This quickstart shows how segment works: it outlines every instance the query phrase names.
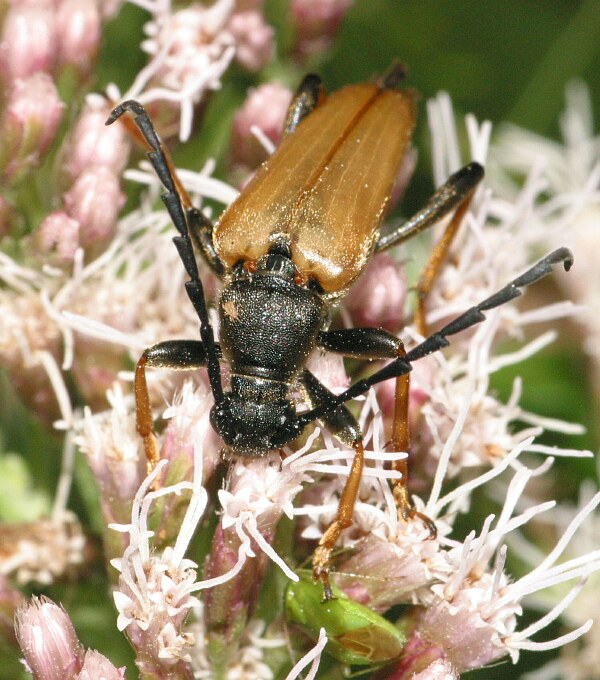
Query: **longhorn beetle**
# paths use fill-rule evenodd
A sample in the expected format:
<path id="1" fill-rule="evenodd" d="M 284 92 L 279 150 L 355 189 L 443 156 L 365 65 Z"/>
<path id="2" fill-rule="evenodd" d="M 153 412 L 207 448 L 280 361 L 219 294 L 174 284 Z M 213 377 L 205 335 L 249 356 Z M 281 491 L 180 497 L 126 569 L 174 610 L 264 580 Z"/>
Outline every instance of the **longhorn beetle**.
<path id="1" fill-rule="evenodd" d="M 135 384 L 137 432 L 142 436 L 150 466 L 159 459 L 145 375 L 146 367 L 189 369 L 206 367 L 214 400 L 210 421 L 225 443 L 225 457 L 260 457 L 291 442 L 317 420 L 356 452 L 335 518 L 319 542 L 313 558 L 313 575 L 323 583 L 326 598 L 332 597 L 328 576 L 334 546 L 343 529 L 350 526 L 364 462 L 361 428 L 344 404 L 385 380 L 397 378 L 395 426 L 392 438 L 396 450 L 408 450 L 408 376 L 413 362 L 450 344 L 447 338 L 484 320 L 484 312 L 521 295 L 520 289 L 542 278 L 560 261 L 568 271 L 573 257 L 565 247 L 554 251 L 516 279 L 406 352 L 400 339 L 379 328 L 328 329 L 331 304 L 343 295 L 364 269 L 371 255 L 400 243 L 454 211 L 454 216 L 431 254 L 418 285 L 416 321 L 425 336 L 424 303 L 484 170 L 478 163 L 470 163 L 449 178 L 418 213 L 387 236 L 380 236 L 379 228 L 397 171 L 410 143 L 415 119 L 414 94 L 399 87 L 404 69 L 396 63 L 376 82 L 348 86 L 325 98 L 319 77 L 307 75 L 289 107 L 282 143 L 214 226 L 192 203 L 180 183 L 143 106 L 131 99 L 114 108 L 107 121 L 109 125 L 128 110 L 150 149 L 148 157 L 165 188 L 163 200 L 178 233 L 173 239 L 190 280 L 184 286 L 200 320 L 200 340 L 163 341 L 147 349 L 136 364 Z M 310 353 L 316 348 L 360 359 L 393 359 L 389 364 L 335 396 L 304 366 Z M 225 284 L 218 304 L 221 336 L 216 342 L 194 253 L 198 252 Z M 404 474 L 393 490 L 403 517 L 413 516 L 406 490 L 406 464 L 402 460 L 396 467 Z M 298 414 L 290 394 L 298 387 L 310 409 Z M 228 362 L 232 378 L 228 391 L 223 388 L 219 364 Z"/>

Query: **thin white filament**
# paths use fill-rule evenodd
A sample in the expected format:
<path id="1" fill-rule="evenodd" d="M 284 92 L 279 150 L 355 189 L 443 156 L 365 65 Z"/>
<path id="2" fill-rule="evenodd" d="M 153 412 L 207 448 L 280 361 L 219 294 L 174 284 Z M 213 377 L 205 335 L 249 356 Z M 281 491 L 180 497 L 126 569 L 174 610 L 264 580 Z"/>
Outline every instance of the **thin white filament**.
<path id="1" fill-rule="evenodd" d="M 306 668 L 310 664 L 312 664 L 310 671 L 304 680 L 314 680 L 317 673 L 321 655 L 324 648 L 328 641 L 326 634 L 325 629 L 321 627 L 318 641 L 314 648 L 311 650 L 298 661 L 287 676 L 285 680 L 297 680 L 300 676 L 300 672 Z"/>

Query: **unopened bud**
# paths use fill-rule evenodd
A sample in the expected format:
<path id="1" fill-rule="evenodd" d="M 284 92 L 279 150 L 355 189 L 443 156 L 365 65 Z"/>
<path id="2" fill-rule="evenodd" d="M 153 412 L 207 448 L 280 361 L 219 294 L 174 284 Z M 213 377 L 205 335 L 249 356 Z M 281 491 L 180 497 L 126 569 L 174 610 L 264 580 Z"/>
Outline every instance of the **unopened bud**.
<path id="1" fill-rule="evenodd" d="M 59 50 L 59 60 L 61 64 L 74 66 L 79 72 L 85 74 L 90 71 L 99 46 L 101 34 L 101 24 L 98 4 L 97 0 L 62 0 L 56 14 L 56 33 Z"/>
<path id="2" fill-rule="evenodd" d="M 380 253 L 371 259 L 365 271 L 355 285 L 346 300 L 345 307 L 350 314 L 353 322 L 356 326 L 382 327 L 392 332 L 396 332 L 404 326 L 404 310 L 408 288 L 405 268 L 386 253 Z"/>
<path id="3" fill-rule="evenodd" d="M 20 80 L 15 83 L 8 96 L 7 105 L 2 118 L 0 129 L 0 168 L 4 171 L 5 180 L 15 180 L 25 171 L 38 164 L 54 138 L 61 118 L 64 105 L 60 99 L 55 85 L 49 75 L 39 72 L 24 80 Z"/>
<path id="4" fill-rule="evenodd" d="M 15 2 L 11 3 L 3 23 L 0 56 L 0 70 L 7 86 L 18 79 L 26 78 L 40 71 L 51 71 L 56 50 L 54 19 L 54 13 L 49 4 L 37 3 L 23 3 Z"/>
<path id="5" fill-rule="evenodd" d="M 106 20 L 110 19 L 117 14 L 124 0 L 104 0 L 100 3 L 100 7 L 102 14 L 102 18 Z"/>
<path id="6" fill-rule="evenodd" d="M 87 249 L 102 247 L 112 236 L 116 223 L 118 214 L 125 201 L 125 197 L 121 191 L 117 176 L 106 167 L 99 166 L 90 168 L 81 175 L 64 197 L 65 205 L 70 216 L 81 224 L 80 237 L 80 244 Z"/>
<path id="7" fill-rule="evenodd" d="M 16 613 L 16 634 L 27 664 L 36 680 L 65 680 L 73 677 L 81 670 L 81 661 L 82 649 L 70 619 L 64 609 L 45 597 L 35 598 Z"/>
<path id="8" fill-rule="evenodd" d="M 268 152 L 252 132 L 253 127 L 260 129 L 276 147 L 281 139 L 283 127 L 292 95 L 289 89 L 279 83 L 271 82 L 249 90 L 247 99 L 235 115 L 233 123 L 233 130 L 231 146 L 232 154 L 232 162 L 234 166 L 242 166 L 249 169 L 254 169 L 267 158 Z"/>
<path id="9" fill-rule="evenodd" d="M 118 669 L 104 656 L 100 652 L 93 650 L 88 650 L 85 655 L 82 669 L 76 680 L 125 680 L 125 668 Z"/>
<path id="10" fill-rule="evenodd" d="M 243 67 L 252 72 L 258 71 L 273 59 L 274 51 L 274 29 L 265 22 L 262 14 L 257 11 L 234 12 L 227 26 L 236 40 L 236 59 Z"/>
<path id="11" fill-rule="evenodd" d="M 55 253 L 61 262 L 71 262 L 79 245 L 79 238 L 80 224 L 63 211 L 56 211 L 46 216 L 38 228 L 36 235 L 36 241 L 39 249 L 43 254 Z"/>
<path id="12" fill-rule="evenodd" d="M 86 106 L 69 137 L 65 161 L 65 165 L 73 181 L 92 166 L 104 166 L 117 175 L 121 173 L 128 160 L 130 145 L 124 126 L 120 125 L 105 126 L 105 122 L 108 112 L 106 104 L 98 96 L 87 98 Z"/>
<path id="13" fill-rule="evenodd" d="M 310 54 L 322 51 L 327 48 L 338 29 L 345 15 L 352 4 L 354 0 L 291 0 L 290 12 L 297 31 L 298 49 L 302 54 Z"/>

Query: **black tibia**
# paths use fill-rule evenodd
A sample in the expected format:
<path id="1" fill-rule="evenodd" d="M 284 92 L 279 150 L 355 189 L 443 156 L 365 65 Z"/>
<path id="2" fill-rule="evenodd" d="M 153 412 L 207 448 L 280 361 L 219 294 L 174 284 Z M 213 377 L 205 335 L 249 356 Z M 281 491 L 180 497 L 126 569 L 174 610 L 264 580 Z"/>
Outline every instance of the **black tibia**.
<path id="1" fill-rule="evenodd" d="M 116 107 L 108 117 L 107 124 L 112 123 L 124 113 L 128 111 L 134 114 L 134 121 L 152 149 L 147 156 L 166 190 L 162 198 L 174 225 L 179 233 L 173 240 L 190 279 L 185 285 L 188 296 L 193 304 L 200 321 L 200 335 L 206 354 L 206 361 L 211 387 L 216 401 L 222 399 L 223 393 L 219 363 L 219 356 L 214 339 L 214 332 L 210 322 L 202 284 L 200 278 L 188 227 L 186 216 L 174 179 L 157 134 L 147 113 L 138 101 L 128 100 Z"/>
<path id="2" fill-rule="evenodd" d="M 317 107 L 324 94 L 321 78 L 317 75 L 313 74 L 308 74 L 304 78 L 298 88 L 289 106 L 284 125 L 283 135 L 286 136 L 294 132 L 296 128 L 302 119 Z"/>
<path id="3" fill-rule="evenodd" d="M 143 354 L 145 367 L 162 368 L 168 368 L 174 370 L 185 370 L 205 367 L 207 359 L 205 350 L 201 341 L 189 340 L 172 340 L 158 343 L 145 350 Z M 220 357 L 220 349 L 217 345 L 217 350 Z"/>
<path id="4" fill-rule="evenodd" d="M 318 339 L 318 346 L 324 350 L 341 354 L 348 357 L 367 360 L 376 360 L 397 357 L 403 346 L 402 341 L 387 331 L 377 328 L 351 328 L 320 332 Z"/>
<path id="5" fill-rule="evenodd" d="M 471 308 L 438 331 L 431 335 L 404 356 L 397 358 L 389 364 L 369 377 L 358 381 L 343 393 L 333 397 L 327 402 L 297 417 L 301 428 L 317 419 L 323 419 L 327 414 L 335 410 L 339 405 L 364 393 L 372 386 L 388 379 L 409 373 L 412 369 L 413 362 L 448 346 L 449 342 L 448 337 L 474 326 L 485 319 L 484 312 L 506 303 L 522 294 L 520 289 L 537 281 L 552 271 L 552 265 L 562 262 L 567 272 L 573 264 L 573 256 L 570 250 L 563 247 L 554 251 L 493 295 Z"/>
<path id="6" fill-rule="evenodd" d="M 439 188 L 420 211 L 390 234 L 380 237 L 375 246 L 375 252 L 381 252 L 406 240 L 432 226 L 456 208 L 474 189 L 484 176 L 484 168 L 478 163 L 472 162 L 455 173 Z"/>
<path id="7" fill-rule="evenodd" d="M 331 432 L 343 443 L 350 447 L 362 438 L 361 430 L 355 418 L 344 405 L 340 405 L 333 411 L 325 415 L 321 420 L 327 430 Z M 308 370 L 304 368 L 299 380 L 300 388 L 307 403 L 313 408 L 328 402 L 335 395 L 331 392 Z"/>

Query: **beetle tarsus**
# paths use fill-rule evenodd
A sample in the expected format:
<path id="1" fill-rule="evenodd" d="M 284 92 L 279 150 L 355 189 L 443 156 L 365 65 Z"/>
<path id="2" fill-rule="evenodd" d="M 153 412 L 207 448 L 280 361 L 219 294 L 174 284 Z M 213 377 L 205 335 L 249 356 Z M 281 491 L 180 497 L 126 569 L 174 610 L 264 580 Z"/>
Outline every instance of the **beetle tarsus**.
<path id="1" fill-rule="evenodd" d="M 425 514 L 419 511 L 415 510 L 408 498 L 407 494 L 398 498 L 395 493 L 396 506 L 397 504 L 399 518 L 407 523 L 415 519 L 419 519 L 425 526 L 429 532 L 428 539 L 434 541 L 437 537 L 437 527 L 434 521 Z"/>
<path id="2" fill-rule="evenodd" d="M 325 602 L 334 599 L 329 577 L 332 554 L 332 549 L 324 546 L 320 544 L 314 552 L 312 560 L 313 566 L 312 576 L 315 583 L 320 582 L 323 587 L 323 597 L 322 601 Z"/>

